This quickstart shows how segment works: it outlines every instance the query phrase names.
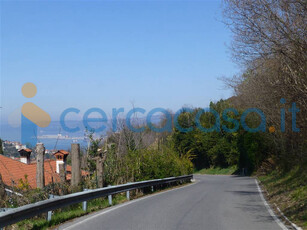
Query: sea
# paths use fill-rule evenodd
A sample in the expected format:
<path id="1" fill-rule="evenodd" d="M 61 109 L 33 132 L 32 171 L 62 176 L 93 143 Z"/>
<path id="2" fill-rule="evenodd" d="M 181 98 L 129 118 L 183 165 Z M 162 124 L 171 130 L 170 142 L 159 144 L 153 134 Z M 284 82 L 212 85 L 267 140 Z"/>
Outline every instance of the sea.
<path id="1" fill-rule="evenodd" d="M 71 121 L 66 124 L 69 127 L 80 127 L 80 131 L 73 133 L 66 132 L 61 126 L 59 121 L 52 121 L 50 125 L 46 128 L 42 128 L 38 127 L 36 136 L 39 143 L 44 143 L 45 148 L 49 150 L 59 149 L 68 150 L 71 148 L 71 143 L 79 143 L 82 148 L 88 147 L 88 139 L 87 137 L 90 132 L 85 128 L 83 127 L 83 123 L 80 121 Z M 21 142 L 21 130 L 20 126 L 13 126 L 9 124 L 3 124 L 3 122 L 0 126 L 0 138 L 3 140 Z M 107 128 L 104 132 L 94 133 L 94 138 L 105 137 L 107 131 Z M 21 144 L 26 144 L 25 142 Z M 31 147 L 30 145 L 26 147 Z"/>
<path id="2" fill-rule="evenodd" d="M 79 131 L 72 133 L 65 131 L 61 125 L 59 121 L 52 121 L 48 127 L 44 128 L 38 127 L 36 136 L 37 138 L 37 142 L 44 143 L 45 148 L 49 150 L 59 149 L 68 150 L 71 148 L 71 143 L 80 143 L 81 148 L 85 148 L 89 145 L 88 135 L 92 130 L 94 138 L 104 138 L 109 131 L 111 131 L 112 124 L 110 119 L 107 123 L 106 129 L 101 132 L 95 132 L 92 128 L 99 127 L 100 123 L 96 124 L 95 123 L 91 123 L 91 131 L 87 128 L 83 126 L 83 121 L 79 120 L 79 121 L 73 120 L 75 121 L 66 121 L 65 123 L 67 127 L 72 128 L 78 127 L 81 129 Z M 0 126 L 0 138 L 3 140 L 14 141 L 21 142 L 21 127 L 17 125 L 12 125 L 7 123 L 2 120 Z M 153 116 L 151 122 L 154 124 L 158 124 L 162 117 L 160 116 Z M 137 123 L 144 124 L 147 119 L 143 118 L 142 119 L 138 119 Z M 21 144 L 26 144 L 25 142 Z"/>

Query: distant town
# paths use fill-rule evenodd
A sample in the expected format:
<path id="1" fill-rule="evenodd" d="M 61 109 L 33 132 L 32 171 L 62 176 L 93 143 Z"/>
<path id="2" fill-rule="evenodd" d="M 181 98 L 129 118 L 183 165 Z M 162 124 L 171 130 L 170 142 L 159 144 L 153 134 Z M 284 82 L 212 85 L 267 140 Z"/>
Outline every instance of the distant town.
<path id="1" fill-rule="evenodd" d="M 19 159 L 20 155 L 18 151 L 22 149 L 25 149 L 29 147 L 25 144 L 23 144 L 17 141 L 14 141 L 4 140 L 2 146 L 4 154 L 5 155 L 13 159 Z M 49 159 L 56 151 L 57 150 L 53 150 L 47 149 L 45 150 L 46 158 L 48 158 Z"/>

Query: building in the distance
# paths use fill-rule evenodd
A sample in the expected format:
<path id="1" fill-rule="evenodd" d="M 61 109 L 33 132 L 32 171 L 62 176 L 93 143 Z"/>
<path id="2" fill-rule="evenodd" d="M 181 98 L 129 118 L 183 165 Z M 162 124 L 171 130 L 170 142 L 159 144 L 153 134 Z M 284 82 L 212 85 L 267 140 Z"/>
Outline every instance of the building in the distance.
<path id="1" fill-rule="evenodd" d="M 12 187 L 18 186 L 27 180 L 30 187 L 32 188 L 36 188 L 36 162 L 31 162 L 30 158 L 31 154 L 31 149 L 24 148 L 19 150 L 20 156 L 19 160 L 14 159 L 1 155 L 0 156 L 0 174 L 2 175 L 2 179 L 5 185 Z M 66 170 L 66 180 L 69 181 L 71 180 L 71 173 L 72 167 L 66 163 L 67 157 L 69 154 L 69 152 L 63 150 L 59 150 L 53 155 L 57 158 L 54 160 L 44 160 L 44 167 L 45 185 L 52 183 L 56 183 L 60 182 L 59 167 L 60 164 L 64 164 L 64 170 Z M 82 176 L 88 175 L 88 172 L 81 170 Z"/>

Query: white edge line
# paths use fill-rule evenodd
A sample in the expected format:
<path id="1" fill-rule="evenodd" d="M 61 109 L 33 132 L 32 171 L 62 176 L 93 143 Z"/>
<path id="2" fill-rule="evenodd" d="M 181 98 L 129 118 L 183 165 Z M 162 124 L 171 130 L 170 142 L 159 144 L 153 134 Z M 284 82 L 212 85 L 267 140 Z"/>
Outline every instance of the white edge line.
<path id="1" fill-rule="evenodd" d="M 262 189 L 261 189 L 257 180 L 256 178 L 255 181 L 255 182 L 261 198 L 269 213 L 278 225 L 284 230 L 288 230 L 288 229 L 280 220 L 274 213 L 273 211 L 265 199 L 263 195 Z"/>
<path id="2" fill-rule="evenodd" d="M 276 204 L 275 205 L 277 209 L 280 213 L 292 226 L 293 227 L 297 230 L 302 230 L 302 228 L 297 226 L 297 225 L 290 221 L 283 213 Z"/>
<path id="3" fill-rule="evenodd" d="M 192 184 L 186 185 L 178 188 L 172 189 L 154 194 L 145 196 L 134 200 L 128 201 L 122 204 L 111 207 L 108 209 L 104 211 L 102 210 L 97 212 L 100 212 L 87 218 L 83 220 L 77 222 L 67 227 L 63 228 L 63 230 L 66 230 L 71 229 L 76 226 L 87 221 L 97 217 L 105 214 L 112 211 L 117 209 L 128 205 L 145 199 L 159 195 L 165 193 L 181 189 L 197 184 L 199 182 L 193 182 Z M 63 225 L 65 224 L 64 222 Z"/>

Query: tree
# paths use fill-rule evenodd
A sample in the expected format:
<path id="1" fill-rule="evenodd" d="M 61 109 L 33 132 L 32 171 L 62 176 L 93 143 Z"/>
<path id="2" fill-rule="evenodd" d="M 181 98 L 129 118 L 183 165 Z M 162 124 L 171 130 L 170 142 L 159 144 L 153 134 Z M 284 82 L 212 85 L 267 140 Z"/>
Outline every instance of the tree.
<path id="1" fill-rule="evenodd" d="M 3 155 L 4 154 L 3 147 L 3 142 L 1 138 L 0 141 L 0 154 Z"/>
<path id="2" fill-rule="evenodd" d="M 211 112 L 202 111 L 202 108 L 189 109 L 190 113 L 183 109 L 181 114 L 179 115 L 178 122 L 180 126 L 186 128 L 191 127 L 194 129 L 189 132 L 183 132 L 179 129 L 175 129 L 172 136 L 175 148 L 181 155 L 190 154 L 195 168 L 197 169 L 213 167 L 225 167 L 237 165 L 239 160 L 239 153 L 237 143 L 237 131 L 231 133 L 224 131 L 221 127 L 224 125 L 230 129 L 234 128 L 232 123 L 222 120 L 224 110 L 230 107 L 230 105 L 227 101 L 221 100 L 216 103 L 210 102 L 210 109 L 215 110 L 220 118 L 216 118 Z M 209 129 L 217 125 L 216 129 L 206 133 L 204 130 L 200 130 L 199 124 L 196 124 L 196 115 L 201 112 L 203 112 L 199 119 L 202 127 Z M 238 120 L 238 115 L 233 114 L 233 115 L 228 114 L 228 116 Z M 221 120 L 218 123 L 216 119 Z"/>
<path id="3" fill-rule="evenodd" d="M 225 0 L 224 8 L 225 22 L 234 34 L 234 39 L 232 43 L 232 52 L 234 59 L 246 70 L 240 75 L 235 77 L 227 82 L 234 90 L 242 108 L 255 107 L 261 109 L 265 114 L 268 125 L 275 127 L 277 131 L 270 137 L 275 146 L 271 153 L 278 160 L 284 164 L 293 164 L 302 162 L 306 160 L 307 118 L 307 27 L 307 2 L 304 0 L 248 0 L 244 1 L 236 0 Z M 293 132 L 292 127 L 292 119 L 291 114 L 288 110 L 294 101 L 300 110 L 297 116 L 296 124 L 301 132 Z M 286 128 L 284 132 L 279 129 L 281 122 L 280 108 L 285 108 L 287 112 L 285 113 Z"/>

